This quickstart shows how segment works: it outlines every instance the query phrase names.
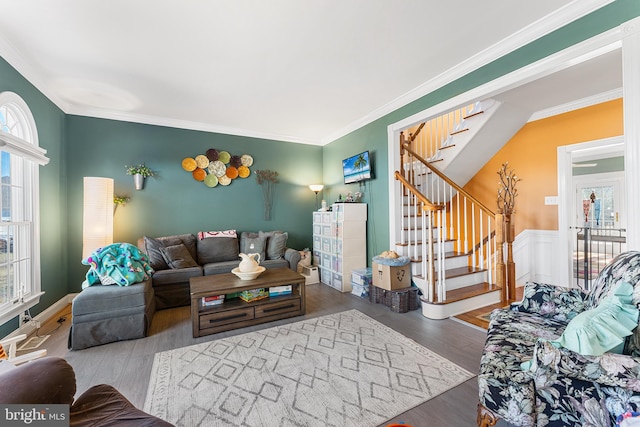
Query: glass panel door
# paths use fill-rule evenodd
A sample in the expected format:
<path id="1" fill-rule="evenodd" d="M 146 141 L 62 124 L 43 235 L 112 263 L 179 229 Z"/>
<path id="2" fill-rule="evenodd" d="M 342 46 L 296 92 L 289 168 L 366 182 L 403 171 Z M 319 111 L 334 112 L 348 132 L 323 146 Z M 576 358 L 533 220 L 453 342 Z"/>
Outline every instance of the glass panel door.
<path id="1" fill-rule="evenodd" d="M 624 172 L 615 172 L 589 175 L 574 176 L 574 208 L 575 216 L 573 228 L 575 232 L 574 241 L 574 258 L 573 279 L 576 284 L 586 290 L 602 268 L 617 255 L 626 249 L 626 243 L 624 219 L 625 218 L 622 200 L 624 184 Z"/>

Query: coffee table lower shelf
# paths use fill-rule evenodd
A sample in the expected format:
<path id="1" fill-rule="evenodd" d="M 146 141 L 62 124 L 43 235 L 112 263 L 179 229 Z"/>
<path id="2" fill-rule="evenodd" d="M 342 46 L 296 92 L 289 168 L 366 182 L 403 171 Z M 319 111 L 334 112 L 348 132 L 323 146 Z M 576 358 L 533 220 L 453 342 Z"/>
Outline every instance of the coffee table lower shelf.
<path id="1" fill-rule="evenodd" d="M 199 277 L 191 279 L 191 308 L 193 336 L 198 337 L 234 329 L 301 315 L 305 314 L 305 280 L 303 276 L 288 269 L 266 270 L 258 279 L 247 281 L 241 281 L 231 274 Z M 250 302 L 246 302 L 238 298 L 226 301 L 220 305 L 204 307 L 201 302 L 203 297 L 234 293 L 258 288 L 283 285 L 289 283 L 292 287 L 292 293 L 288 295 L 269 297 Z"/>

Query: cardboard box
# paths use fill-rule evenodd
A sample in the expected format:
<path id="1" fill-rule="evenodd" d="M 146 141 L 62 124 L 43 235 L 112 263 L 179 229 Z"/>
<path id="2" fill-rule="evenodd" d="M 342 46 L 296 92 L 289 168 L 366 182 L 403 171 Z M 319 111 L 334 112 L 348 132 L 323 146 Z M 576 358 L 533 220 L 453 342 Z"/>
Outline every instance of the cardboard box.
<path id="1" fill-rule="evenodd" d="M 403 266 L 390 266 L 379 264 L 374 261 L 372 265 L 373 273 L 373 285 L 380 288 L 388 290 L 392 290 L 404 288 L 411 286 L 411 264 L 409 263 Z"/>

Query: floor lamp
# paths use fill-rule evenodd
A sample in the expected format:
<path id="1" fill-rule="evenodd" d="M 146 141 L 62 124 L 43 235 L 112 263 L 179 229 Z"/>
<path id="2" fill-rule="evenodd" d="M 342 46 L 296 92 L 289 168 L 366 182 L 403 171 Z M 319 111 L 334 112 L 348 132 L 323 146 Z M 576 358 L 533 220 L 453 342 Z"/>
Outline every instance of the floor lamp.
<path id="1" fill-rule="evenodd" d="M 94 251 L 99 248 L 113 243 L 113 216 L 114 180 L 111 178 L 93 177 L 83 177 L 84 190 L 83 209 L 83 259 L 86 259 Z"/>
<path id="2" fill-rule="evenodd" d="M 318 193 L 323 189 L 324 185 L 320 184 L 315 184 L 313 185 L 309 185 L 309 187 L 315 194 L 315 204 L 316 212 L 318 209 Z"/>

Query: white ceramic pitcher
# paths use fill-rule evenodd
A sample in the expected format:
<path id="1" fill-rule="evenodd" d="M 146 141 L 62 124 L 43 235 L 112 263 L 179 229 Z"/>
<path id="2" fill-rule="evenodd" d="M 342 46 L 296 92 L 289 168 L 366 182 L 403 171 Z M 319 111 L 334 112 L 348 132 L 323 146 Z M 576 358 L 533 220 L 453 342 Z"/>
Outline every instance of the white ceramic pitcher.
<path id="1" fill-rule="evenodd" d="M 253 272 L 258 270 L 260 261 L 261 261 L 259 253 L 251 253 L 249 254 L 239 253 L 240 258 L 241 256 L 241 261 L 238 267 L 240 272 L 246 272 L 244 273 Z"/>

